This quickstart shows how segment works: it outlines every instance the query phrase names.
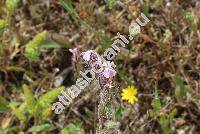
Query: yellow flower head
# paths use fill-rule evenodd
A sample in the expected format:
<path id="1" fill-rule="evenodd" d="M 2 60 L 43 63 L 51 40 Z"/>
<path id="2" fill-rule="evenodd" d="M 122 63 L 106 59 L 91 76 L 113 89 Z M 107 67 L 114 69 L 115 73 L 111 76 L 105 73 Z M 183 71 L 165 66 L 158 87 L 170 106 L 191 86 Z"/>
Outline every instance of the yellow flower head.
<path id="1" fill-rule="evenodd" d="M 128 87 L 122 90 L 122 95 L 121 93 L 122 97 L 122 100 L 126 100 L 130 103 L 133 104 L 133 103 L 138 101 L 138 98 L 136 97 L 137 93 L 137 89 L 133 86 L 128 86 Z"/>

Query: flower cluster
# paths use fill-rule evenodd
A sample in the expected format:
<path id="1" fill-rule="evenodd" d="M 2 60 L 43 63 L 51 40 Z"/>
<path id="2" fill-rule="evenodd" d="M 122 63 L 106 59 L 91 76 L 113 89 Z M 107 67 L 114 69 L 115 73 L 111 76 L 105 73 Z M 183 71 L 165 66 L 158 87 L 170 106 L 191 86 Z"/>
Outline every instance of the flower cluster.
<path id="1" fill-rule="evenodd" d="M 107 61 L 102 57 L 100 57 L 96 51 L 92 50 L 87 50 L 89 51 L 83 52 L 82 51 L 81 55 L 84 61 L 88 66 L 89 70 L 90 69 L 96 70 L 94 71 L 96 72 L 99 79 L 99 81 L 101 86 L 105 86 L 106 87 L 111 86 L 112 80 L 112 79 L 116 74 L 116 72 L 114 68 L 115 66 L 113 62 Z"/>
<path id="2" fill-rule="evenodd" d="M 53 104 L 52 106 L 52 110 L 54 110 L 56 114 L 60 114 L 65 108 L 64 106 L 68 106 L 72 103 L 73 99 L 77 97 L 85 87 L 89 86 L 90 83 L 98 76 L 99 81 L 100 85 L 102 88 L 106 87 L 110 87 L 112 83 L 112 79 L 116 74 L 116 72 L 113 67 L 115 63 L 111 63 L 107 61 L 102 57 L 99 56 L 96 51 L 92 50 L 87 51 L 82 53 L 79 55 L 77 50 L 76 48 L 68 50 L 73 54 L 73 61 L 77 62 L 76 63 L 82 58 L 84 62 L 88 65 L 85 71 L 85 72 L 80 71 L 80 75 L 83 77 L 78 78 L 75 85 L 72 85 L 71 88 L 66 88 L 58 97 L 59 101 Z"/>
<path id="3" fill-rule="evenodd" d="M 136 22 L 133 22 L 129 28 L 130 35 L 129 36 L 129 40 L 124 36 L 119 33 L 116 34 L 118 35 L 116 39 L 112 44 L 111 47 L 106 49 L 103 55 L 99 56 L 96 51 L 92 50 L 91 50 L 84 52 L 82 52 L 79 56 L 77 48 L 69 49 L 69 50 L 72 54 L 72 58 L 75 64 L 77 64 L 81 58 L 87 66 L 85 72 L 80 71 L 80 76 L 81 74 L 82 78 L 77 79 L 76 84 L 66 89 L 58 97 L 59 99 L 60 100 L 52 105 L 52 110 L 54 110 L 56 114 L 60 114 L 65 108 L 64 106 L 69 106 L 74 98 L 75 98 L 80 94 L 83 89 L 85 89 L 95 77 L 98 78 L 101 87 L 104 88 L 111 87 L 112 81 L 114 77 L 116 74 L 115 67 L 115 63 L 111 62 L 117 55 L 120 51 L 120 47 L 125 47 L 133 38 L 133 36 L 140 32 L 140 26 L 144 26 L 150 21 L 142 12 L 141 15 L 145 20 L 145 22 L 140 21 L 139 17 L 138 19 L 137 17 Z M 122 98 L 123 100 L 127 100 L 129 103 L 133 103 L 137 101 L 138 100 L 136 96 L 137 95 L 137 91 L 135 87 L 131 86 L 127 87 L 129 88 L 123 89 Z M 107 60 L 104 59 L 105 56 Z"/>
<path id="4" fill-rule="evenodd" d="M 72 54 L 72 58 L 74 62 L 76 62 L 81 58 L 86 66 L 86 69 L 95 72 L 95 77 L 99 79 L 99 83 L 101 87 L 110 87 L 112 82 L 113 77 L 116 75 L 116 72 L 114 68 L 115 68 L 115 64 L 112 62 L 105 60 L 103 56 L 101 56 L 94 50 L 90 50 L 83 52 L 79 55 L 78 56 L 78 52 L 77 48 L 69 49 L 69 50 Z"/>

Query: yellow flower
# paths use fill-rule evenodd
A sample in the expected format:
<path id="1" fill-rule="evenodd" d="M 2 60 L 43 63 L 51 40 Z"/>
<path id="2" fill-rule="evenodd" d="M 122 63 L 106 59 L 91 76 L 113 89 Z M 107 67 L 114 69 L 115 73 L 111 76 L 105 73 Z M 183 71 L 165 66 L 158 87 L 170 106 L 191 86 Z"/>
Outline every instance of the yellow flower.
<path id="1" fill-rule="evenodd" d="M 138 101 L 138 98 L 136 97 L 137 93 L 137 89 L 133 86 L 128 86 L 128 87 L 122 90 L 122 95 L 121 93 L 122 97 L 122 100 L 126 100 L 130 103 L 133 104 L 133 103 Z"/>

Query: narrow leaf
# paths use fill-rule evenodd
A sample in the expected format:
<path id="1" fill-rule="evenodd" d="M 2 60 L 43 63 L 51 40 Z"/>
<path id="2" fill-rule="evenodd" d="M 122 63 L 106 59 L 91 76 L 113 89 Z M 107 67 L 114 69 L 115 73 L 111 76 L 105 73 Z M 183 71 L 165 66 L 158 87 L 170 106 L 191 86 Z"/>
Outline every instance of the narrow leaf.
<path id="1" fill-rule="evenodd" d="M 62 87 L 55 88 L 49 91 L 45 94 L 40 97 L 38 101 L 39 108 L 46 109 L 52 104 L 50 103 L 52 103 L 56 100 L 58 96 L 61 92 L 61 91 L 65 90 L 64 89 L 63 85 Z"/>
<path id="2" fill-rule="evenodd" d="M 73 19 L 75 19 L 79 18 L 79 17 L 76 11 L 73 7 L 72 5 L 72 1 L 70 0 L 60 0 L 61 3 L 65 9 L 69 12 Z"/>
<path id="3" fill-rule="evenodd" d="M 151 105 L 152 105 L 154 113 L 155 112 L 156 112 L 160 110 L 161 108 L 161 104 L 158 93 L 157 84 L 156 82 L 154 88 L 155 89 L 154 94 L 154 98 Z"/>
<path id="4" fill-rule="evenodd" d="M 26 117 L 24 113 L 22 113 L 24 112 L 20 110 L 23 110 L 21 106 L 23 105 L 23 104 L 18 108 L 16 108 L 18 104 L 17 102 L 11 102 L 9 105 L 10 109 L 11 107 L 12 112 L 18 119 L 22 121 L 26 121 Z M 20 107 L 21 107 L 21 108 L 20 109 Z"/>
<path id="5" fill-rule="evenodd" d="M 61 45 L 60 45 L 54 41 L 49 40 L 45 40 L 41 42 L 41 47 L 39 48 L 48 48 L 46 49 L 55 48 L 61 48 Z"/>
<path id="6" fill-rule="evenodd" d="M 5 28 L 5 24 L 6 26 L 5 20 L 0 20 L 0 30 Z"/>
<path id="7" fill-rule="evenodd" d="M 155 112 L 159 110 L 160 110 L 161 106 L 161 103 L 159 98 L 154 98 L 151 105 L 152 105 L 153 109 Z"/>
<path id="8" fill-rule="evenodd" d="M 41 124 L 43 125 L 34 126 L 29 129 L 28 132 L 32 132 L 35 133 L 40 132 L 44 132 L 51 131 L 53 128 L 53 126 L 49 124 Z"/>
<path id="9" fill-rule="evenodd" d="M 112 44 L 113 43 L 111 37 L 103 32 L 104 33 L 100 33 L 99 35 L 100 41 L 101 46 L 102 44 L 103 49 L 105 49 L 109 48 Z"/>
<path id="10" fill-rule="evenodd" d="M 14 108 L 15 109 L 12 109 L 13 114 L 20 120 L 22 121 L 26 121 L 26 118 L 25 114 L 20 111 L 19 110 Z"/>
<path id="11" fill-rule="evenodd" d="M 72 123 L 71 123 L 67 126 L 68 132 L 70 134 L 78 134 L 78 127 L 76 127 L 76 125 Z"/>
<path id="12" fill-rule="evenodd" d="M 184 95 L 185 97 L 188 90 L 187 86 L 184 84 L 184 83 L 178 76 L 174 75 L 172 78 L 173 82 L 174 81 L 176 85 L 175 94 L 175 96 L 178 101 L 178 102 L 182 102 L 184 97 Z"/>
<path id="13" fill-rule="evenodd" d="M 163 130 L 163 134 L 171 134 L 171 129 L 169 127 L 169 121 L 168 121 L 166 116 L 162 114 L 160 117 L 159 123 L 161 124 Z"/>
<path id="14" fill-rule="evenodd" d="M 46 120 L 52 113 L 52 110 L 50 106 L 49 108 L 45 109 L 42 113 L 42 120 Z"/>
<path id="15" fill-rule="evenodd" d="M 24 84 L 22 87 L 24 92 L 25 100 L 25 101 L 27 104 L 28 110 L 31 114 L 35 115 L 37 112 L 37 108 L 36 103 L 37 105 L 36 98 L 35 100 L 34 96 L 32 92 L 27 85 Z"/>
<path id="16" fill-rule="evenodd" d="M 127 77 L 122 69 L 118 69 L 117 72 L 123 81 L 127 82 L 128 85 L 132 85 L 133 83 L 131 80 L 130 81 L 128 77 Z"/>
<path id="17" fill-rule="evenodd" d="M 3 112 L 7 110 L 8 109 L 7 105 L 8 107 L 8 102 L 2 97 L 0 95 L 0 112 Z"/>
<path id="18" fill-rule="evenodd" d="M 176 108 L 172 110 L 169 115 L 169 119 L 171 124 L 173 123 L 174 117 L 177 113 L 177 109 Z"/>
<path id="19" fill-rule="evenodd" d="M 43 31 L 43 32 L 36 35 L 33 39 L 34 40 L 32 40 L 28 43 L 26 45 L 25 51 L 25 55 L 28 59 L 32 61 L 40 59 L 39 58 L 40 53 L 39 51 L 42 41 L 44 41 L 46 38 L 48 33 L 46 32 L 48 31 Z"/>
<path id="20" fill-rule="evenodd" d="M 115 117 L 117 121 L 119 121 L 123 111 L 124 110 L 122 106 L 119 106 L 116 111 L 115 113 Z"/>

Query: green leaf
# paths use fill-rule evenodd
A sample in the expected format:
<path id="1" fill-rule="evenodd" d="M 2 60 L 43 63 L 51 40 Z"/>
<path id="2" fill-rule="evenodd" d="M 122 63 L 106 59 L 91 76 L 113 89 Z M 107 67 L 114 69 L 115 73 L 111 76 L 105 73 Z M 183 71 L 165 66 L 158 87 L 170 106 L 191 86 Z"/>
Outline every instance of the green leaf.
<path id="1" fill-rule="evenodd" d="M 69 124 L 68 124 L 66 128 L 64 128 L 61 132 L 61 134 L 78 134 L 78 128 L 75 124 L 71 123 Z"/>
<path id="2" fill-rule="evenodd" d="M 190 27 L 191 30 L 195 32 L 198 30 L 198 24 L 192 23 Z"/>
<path id="3" fill-rule="evenodd" d="M 0 128 L 0 134 L 8 134 L 8 130 L 9 132 L 8 128 Z"/>
<path id="4" fill-rule="evenodd" d="M 152 105 L 154 111 L 156 112 L 160 110 L 161 108 L 161 103 L 159 98 L 154 98 L 151 105 Z"/>
<path id="5" fill-rule="evenodd" d="M 183 11 L 183 16 L 189 24 L 190 26 L 190 30 L 196 32 L 198 29 L 198 23 L 197 25 L 198 21 L 198 16 L 194 16 L 196 15 L 191 12 L 185 11 Z"/>
<path id="6" fill-rule="evenodd" d="M 61 130 L 61 134 L 69 134 L 68 128 L 64 128 Z"/>
<path id="7" fill-rule="evenodd" d="M 121 106 L 119 106 L 116 111 L 115 113 L 115 117 L 117 121 L 119 121 L 123 111 L 124 111 L 123 107 Z"/>
<path id="8" fill-rule="evenodd" d="M 48 31 L 43 31 L 43 32 L 36 35 L 33 39 L 34 40 L 32 40 L 28 43 L 26 45 L 25 51 L 25 55 L 30 61 L 34 61 L 39 59 L 40 52 L 39 52 L 41 45 L 41 44 L 46 38 L 48 33 L 46 32 Z"/>
<path id="9" fill-rule="evenodd" d="M 38 101 L 39 108 L 43 109 L 47 109 L 51 104 L 52 103 L 56 100 L 59 94 L 65 89 L 63 85 L 62 87 L 55 88 L 49 91 L 45 94 L 40 97 Z"/>
<path id="10" fill-rule="evenodd" d="M 107 48 L 111 47 L 112 43 L 113 43 L 111 37 L 108 35 L 104 33 L 103 33 L 99 35 L 100 40 L 100 44 L 101 44 L 103 49 L 107 49 Z"/>
<path id="11" fill-rule="evenodd" d="M 184 83 L 178 76 L 174 75 L 172 78 L 173 82 L 174 81 L 176 85 L 175 94 L 175 96 L 178 101 L 178 102 L 182 102 L 184 97 L 185 97 L 188 90 L 188 88 Z"/>
<path id="12" fill-rule="evenodd" d="M 60 45 L 54 41 L 50 40 L 45 40 L 41 42 L 41 47 L 39 48 L 48 48 L 46 49 L 55 48 L 61 48 L 61 45 Z"/>
<path id="13" fill-rule="evenodd" d="M 12 14 L 15 9 L 20 1 L 21 0 L 6 0 L 6 8 L 8 13 L 11 14 Z"/>
<path id="14" fill-rule="evenodd" d="M 0 95 L 0 112 L 3 112 L 7 110 L 8 109 L 7 105 L 8 107 L 8 102 L 2 97 Z"/>
<path id="15" fill-rule="evenodd" d="M 36 103 L 37 105 L 36 98 L 35 100 L 34 96 L 32 92 L 27 85 L 23 84 L 25 85 L 22 86 L 25 98 L 25 102 L 26 102 L 29 113 L 31 113 L 33 115 L 37 114 L 38 110 L 37 109 Z"/>
<path id="16" fill-rule="evenodd" d="M 169 122 L 166 116 L 162 114 L 160 117 L 159 123 L 161 124 L 163 130 L 163 134 L 172 134 L 171 130 L 169 126 Z"/>
<path id="17" fill-rule="evenodd" d="M 107 6 L 108 4 L 109 9 L 111 9 L 116 5 L 117 1 L 118 0 L 106 0 Z"/>
<path id="18" fill-rule="evenodd" d="M 23 109 L 19 107 L 20 108 L 16 108 L 18 104 L 17 102 L 11 102 L 9 105 L 10 109 L 11 107 L 12 112 L 18 119 L 22 121 L 26 121 L 26 117 L 24 113 L 22 113 L 24 112 L 20 110 L 24 110 Z"/>
<path id="19" fill-rule="evenodd" d="M 22 88 L 24 92 L 25 101 L 27 105 L 28 110 L 30 114 L 34 115 L 38 113 L 37 104 L 36 106 L 37 103 L 32 91 L 30 90 L 28 86 L 24 84 L 22 87 Z"/>
<path id="20" fill-rule="evenodd" d="M 76 11 L 73 7 L 72 5 L 72 1 L 70 0 L 60 0 L 61 3 L 65 9 L 69 12 L 73 19 L 78 19 L 79 17 Z"/>
<path id="21" fill-rule="evenodd" d="M 9 107 L 11 108 L 15 108 L 21 103 L 13 101 L 9 103 Z"/>
<path id="22" fill-rule="evenodd" d="M 5 20 L 0 20 L 0 30 L 5 28 L 6 24 Z"/>
<path id="23" fill-rule="evenodd" d="M 177 109 L 176 108 L 174 109 L 170 112 L 169 117 L 170 124 L 172 124 L 175 116 L 177 113 Z"/>
<path id="24" fill-rule="evenodd" d="M 152 118 L 156 118 L 156 112 L 155 112 L 151 109 L 149 112 L 149 116 Z"/>
<path id="25" fill-rule="evenodd" d="M 155 90 L 153 94 L 154 94 L 154 97 L 151 103 L 151 105 L 153 109 L 152 108 L 149 112 L 149 116 L 155 118 L 156 120 L 157 116 L 157 114 L 160 110 L 162 106 L 161 103 L 161 102 L 159 98 L 157 86 L 157 84 L 156 82 L 154 88 Z"/>
<path id="26" fill-rule="evenodd" d="M 14 108 L 15 109 L 12 109 L 13 114 L 20 120 L 22 121 L 26 121 L 26 117 L 24 113 L 23 112 L 19 110 Z"/>
<path id="27" fill-rule="evenodd" d="M 154 99 L 152 100 L 152 104 L 151 104 L 153 108 L 153 111 L 156 112 L 160 110 L 161 108 L 161 104 L 158 94 L 157 84 L 155 84 L 154 90 L 155 88 L 154 95 Z"/>
<path id="28" fill-rule="evenodd" d="M 91 130 L 90 129 L 89 134 L 93 134 L 93 131 Z"/>
<path id="29" fill-rule="evenodd" d="M 41 124 L 43 125 L 34 126 L 29 129 L 28 132 L 36 133 L 39 132 L 48 132 L 52 130 L 53 130 L 54 127 L 52 125 L 48 124 Z"/>
<path id="30" fill-rule="evenodd" d="M 194 16 L 193 13 L 185 11 L 183 11 L 184 18 L 189 22 L 193 22 L 195 18 L 195 14 Z"/>
<path id="31" fill-rule="evenodd" d="M 27 109 L 26 110 L 27 106 L 27 104 L 28 103 L 24 102 L 19 106 L 18 110 L 22 112 L 26 111 Z"/>
<path id="32" fill-rule="evenodd" d="M 145 3 L 142 5 L 142 9 L 145 15 L 149 15 L 150 5 L 149 3 Z"/>
<path id="33" fill-rule="evenodd" d="M 42 111 L 42 120 L 44 121 L 51 115 L 52 111 L 51 107 L 48 108 Z"/>
<path id="34" fill-rule="evenodd" d="M 133 84 L 131 80 L 130 81 L 128 77 L 127 77 L 122 69 L 118 69 L 117 72 L 123 81 L 127 82 L 128 85 L 132 85 Z"/>

